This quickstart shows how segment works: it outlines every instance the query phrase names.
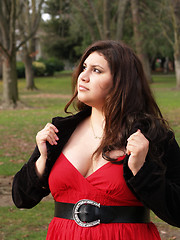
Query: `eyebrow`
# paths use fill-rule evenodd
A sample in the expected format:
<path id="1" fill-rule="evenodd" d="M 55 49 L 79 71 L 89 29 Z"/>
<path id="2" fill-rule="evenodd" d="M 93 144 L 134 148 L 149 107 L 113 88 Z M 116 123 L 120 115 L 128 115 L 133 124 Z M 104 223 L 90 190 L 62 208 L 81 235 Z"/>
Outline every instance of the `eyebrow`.
<path id="1" fill-rule="evenodd" d="M 93 67 L 99 67 L 104 70 L 105 69 L 101 66 L 97 64 L 94 64 L 90 66 Z M 83 65 L 86 65 L 87 67 L 87 65 L 84 61 Z"/>

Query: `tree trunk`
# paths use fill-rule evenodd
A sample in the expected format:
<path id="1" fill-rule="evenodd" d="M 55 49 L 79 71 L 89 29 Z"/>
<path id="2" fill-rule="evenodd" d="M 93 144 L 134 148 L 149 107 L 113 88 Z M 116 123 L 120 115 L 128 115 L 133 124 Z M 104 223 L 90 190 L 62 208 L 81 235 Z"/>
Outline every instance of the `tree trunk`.
<path id="1" fill-rule="evenodd" d="M 12 108 L 16 107 L 18 99 L 18 93 L 17 82 L 16 63 L 16 58 L 15 53 L 8 58 L 4 59 L 3 64 L 3 99 L 3 104 L 2 104 L 4 108 Z"/>
<path id="2" fill-rule="evenodd" d="M 152 83 L 152 79 L 151 70 L 149 59 L 147 54 L 145 53 L 141 54 L 140 53 L 139 57 L 143 65 L 143 68 L 147 79 L 149 83 Z"/>
<path id="3" fill-rule="evenodd" d="M 73 0 L 72 2 L 74 6 L 79 12 L 81 15 L 83 19 L 81 19 L 85 22 L 87 27 L 90 34 L 91 40 L 93 43 L 96 39 L 97 41 L 97 39 L 95 31 L 94 26 L 92 26 L 88 13 L 88 11 L 86 11 L 82 4 L 82 3 L 77 0 Z"/>
<path id="4" fill-rule="evenodd" d="M 99 33 L 100 39 L 104 39 L 103 26 L 100 21 L 99 18 L 98 11 L 97 13 L 96 8 L 93 1 L 89 0 L 86 1 L 90 4 L 89 5 L 92 13 L 92 16 L 94 16 L 95 24 L 96 22 L 97 29 Z"/>
<path id="5" fill-rule="evenodd" d="M 107 0 L 104 0 L 104 6 L 103 19 L 104 33 L 104 37 L 105 39 L 109 39 L 110 37 L 110 9 L 111 1 Z"/>
<path id="6" fill-rule="evenodd" d="M 147 54 L 146 53 L 143 48 L 143 35 L 139 29 L 140 21 L 139 5 L 139 1 L 137 0 L 131 0 L 131 7 L 133 22 L 134 37 L 135 41 L 136 49 L 137 54 L 142 63 L 143 67 L 146 77 L 149 82 L 152 82 L 151 71 L 150 65 Z"/>
<path id="7" fill-rule="evenodd" d="M 180 55 L 178 55 L 174 54 L 175 61 L 175 65 L 176 77 L 176 88 L 179 89 L 180 89 Z"/>
<path id="8" fill-rule="evenodd" d="M 119 0 L 118 9 L 117 27 L 116 32 L 116 40 L 121 40 L 123 36 L 123 32 L 124 20 L 125 13 L 127 5 L 129 1 L 130 0 Z"/>
<path id="9" fill-rule="evenodd" d="M 176 81 L 176 86 L 179 90 L 180 88 L 180 1 L 178 0 L 171 0 L 172 8 L 173 27 L 174 29 L 174 55 L 175 63 Z"/>
<path id="10" fill-rule="evenodd" d="M 34 75 L 32 63 L 32 58 L 27 54 L 25 54 L 24 60 L 25 68 L 26 84 L 26 88 L 29 90 L 35 90 L 37 89 L 34 82 Z"/>

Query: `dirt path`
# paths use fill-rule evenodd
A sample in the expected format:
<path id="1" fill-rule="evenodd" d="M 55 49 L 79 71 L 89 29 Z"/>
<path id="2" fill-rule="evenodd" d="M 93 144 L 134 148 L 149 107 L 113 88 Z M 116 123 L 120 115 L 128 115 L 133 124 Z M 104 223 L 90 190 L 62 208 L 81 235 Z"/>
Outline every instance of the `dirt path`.
<path id="1" fill-rule="evenodd" d="M 12 183 L 13 177 L 6 177 L 0 176 L 0 207 L 9 206 L 13 206 L 13 202 L 12 200 L 11 193 Z M 171 226 L 163 222 L 159 223 L 157 222 L 155 223 L 160 233 L 161 237 L 162 240 L 180 240 L 180 229 L 176 228 L 174 228 Z M 44 201 L 47 201 L 52 200 L 52 196 L 49 196 L 45 198 Z"/>
<path id="2" fill-rule="evenodd" d="M 8 177 L 0 176 L 0 207 L 9 206 L 13 206 L 14 204 L 12 200 L 11 193 L 13 177 Z M 52 200 L 52 196 L 50 195 L 43 200 L 47 200 L 46 201 Z"/>

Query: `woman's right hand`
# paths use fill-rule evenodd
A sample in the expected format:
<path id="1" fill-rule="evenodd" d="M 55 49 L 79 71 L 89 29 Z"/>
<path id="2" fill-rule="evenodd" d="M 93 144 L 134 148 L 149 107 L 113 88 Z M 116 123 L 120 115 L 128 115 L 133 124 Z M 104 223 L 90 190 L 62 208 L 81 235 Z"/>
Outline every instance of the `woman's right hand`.
<path id="1" fill-rule="evenodd" d="M 41 178 L 44 172 L 46 164 L 47 154 L 47 149 L 46 142 L 48 142 L 52 145 L 57 145 L 57 141 L 59 140 L 58 136 L 55 134 L 58 133 L 58 129 L 53 125 L 54 124 L 48 123 L 42 130 L 37 133 L 36 138 L 37 145 L 40 153 L 40 157 L 38 159 L 35 164 L 36 168 L 36 172 L 39 178 Z"/>
<path id="2" fill-rule="evenodd" d="M 58 136 L 55 134 L 58 133 L 58 129 L 52 124 L 51 123 L 47 123 L 45 127 L 42 130 L 37 133 L 36 138 L 37 145 L 40 152 L 41 156 L 42 157 L 46 159 L 47 157 L 47 149 L 46 142 L 48 142 L 52 145 L 57 145 L 57 141 L 59 140 Z"/>

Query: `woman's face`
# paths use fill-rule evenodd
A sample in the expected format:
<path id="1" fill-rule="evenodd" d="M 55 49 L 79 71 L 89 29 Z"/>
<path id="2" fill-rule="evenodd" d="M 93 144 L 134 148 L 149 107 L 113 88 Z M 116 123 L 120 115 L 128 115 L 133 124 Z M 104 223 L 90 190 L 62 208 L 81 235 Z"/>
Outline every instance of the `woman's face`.
<path id="1" fill-rule="evenodd" d="M 112 75 L 107 61 L 102 54 L 101 54 L 97 52 L 92 52 L 86 59 L 83 64 L 83 70 L 80 74 L 78 78 L 77 86 L 78 94 L 77 96 L 79 100 L 87 105 L 98 108 L 102 109 L 103 105 L 104 105 L 105 99 L 111 88 L 113 84 Z"/>

